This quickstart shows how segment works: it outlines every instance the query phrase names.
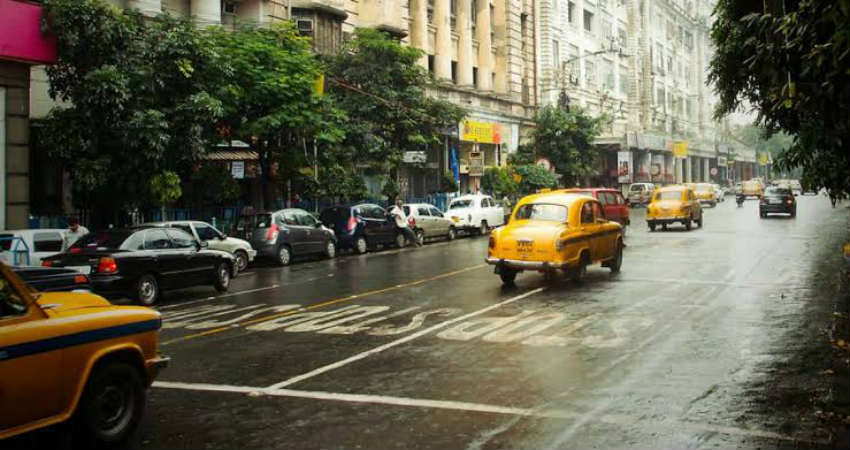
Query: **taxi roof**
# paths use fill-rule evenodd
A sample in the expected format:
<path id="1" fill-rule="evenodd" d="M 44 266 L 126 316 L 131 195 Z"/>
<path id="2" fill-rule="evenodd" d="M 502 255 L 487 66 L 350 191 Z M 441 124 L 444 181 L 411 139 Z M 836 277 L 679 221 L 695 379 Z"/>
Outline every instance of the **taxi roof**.
<path id="1" fill-rule="evenodd" d="M 566 190 L 558 190 L 535 194 L 524 197 L 521 201 L 521 203 L 547 202 L 569 206 L 570 205 L 577 200 L 582 199 L 588 199 L 595 200 L 593 197 L 586 195 L 567 192 Z"/>
<path id="2" fill-rule="evenodd" d="M 689 188 L 688 186 L 682 185 L 667 185 L 669 186 L 664 186 L 656 189 L 659 191 L 665 192 L 672 191 L 681 191 Z"/>

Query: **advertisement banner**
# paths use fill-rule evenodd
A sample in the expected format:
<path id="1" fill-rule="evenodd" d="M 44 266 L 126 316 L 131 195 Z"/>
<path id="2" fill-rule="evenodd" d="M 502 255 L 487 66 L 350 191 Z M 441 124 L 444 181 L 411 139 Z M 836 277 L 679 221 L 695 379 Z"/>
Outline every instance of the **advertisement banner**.
<path id="1" fill-rule="evenodd" d="M 479 122 L 466 119 L 461 122 L 460 127 L 461 132 L 460 139 L 462 141 L 492 144 L 502 144 L 502 132 L 500 124 L 489 122 Z"/>
<path id="2" fill-rule="evenodd" d="M 762 152 L 758 154 L 758 159 L 759 165 L 764 166 L 768 165 L 771 161 L 770 154 L 766 152 Z"/>
<path id="3" fill-rule="evenodd" d="M 664 162 L 665 162 L 663 154 L 652 154 L 652 160 L 651 167 L 650 171 L 653 181 L 663 181 L 664 169 Z"/>
<path id="4" fill-rule="evenodd" d="M 631 183 L 631 152 L 627 151 L 619 151 L 618 154 L 618 165 L 617 174 L 619 183 Z"/>
<path id="5" fill-rule="evenodd" d="M 674 157 L 683 159 L 688 156 L 688 141 L 675 141 L 672 148 Z"/>

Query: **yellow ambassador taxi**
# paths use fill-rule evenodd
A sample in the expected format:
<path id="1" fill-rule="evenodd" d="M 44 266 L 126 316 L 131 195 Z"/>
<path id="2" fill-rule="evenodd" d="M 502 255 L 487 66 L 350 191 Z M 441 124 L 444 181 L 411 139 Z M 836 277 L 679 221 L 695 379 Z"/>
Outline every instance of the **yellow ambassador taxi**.
<path id="1" fill-rule="evenodd" d="M 761 198 L 764 193 L 764 185 L 759 180 L 755 179 L 751 179 L 742 183 L 742 195 L 745 197 L 756 197 Z"/>
<path id="2" fill-rule="evenodd" d="M 43 427 L 73 419 L 73 430 L 81 440 L 91 446 L 116 445 L 126 440 L 138 425 L 144 409 L 145 390 L 169 360 L 159 354 L 160 313 L 148 308 L 131 306 L 114 306 L 100 296 L 84 292 L 34 292 L 4 264 L 0 263 L 0 440 Z"/>
<path id="3" fill-rule="evenodd" d="M 646 218 L 650 231 L 654 231 L 659 224 L 665 231 L 668 225 L 674 223 L 681 223 L 690 231 L 694 222 L 701 228 L 703 224 L 703 213 L 700 203 L 692 189 L 683 185 L 672 185 L 657 189 L 653 192 L 651 200 L 647 207 Z"/>
<path id="4" fill-rule="evenodd" d="M 619 223 L 607 220 L 601 204 L 593 197 L 561 191 L 553 191 L 526 196 L 517 203 L 508 225 L 493 231 L 490 236 L 487 263 L 495 266 L 495 272 L 499 274 L 504 284 L 512 284 L 520 271 L 529 270 L 552 274 L 559 270 L 567 271 L 573 280 L 578 281 L 585 275 L 589 264 L 600 262 L 614 273 L 621 269 L 623 246 L 623 228 Z"/>
<path id="5" fill-rule="evenodd" d="M 711 205 L 712 207 L 716 207 L 718 199 L 715 192 L 713 184 L 707 183 L 694 183 L 690 186 L 694 191 L 694 193 L 698 201 L 702 204 L 706 203 Z"/>

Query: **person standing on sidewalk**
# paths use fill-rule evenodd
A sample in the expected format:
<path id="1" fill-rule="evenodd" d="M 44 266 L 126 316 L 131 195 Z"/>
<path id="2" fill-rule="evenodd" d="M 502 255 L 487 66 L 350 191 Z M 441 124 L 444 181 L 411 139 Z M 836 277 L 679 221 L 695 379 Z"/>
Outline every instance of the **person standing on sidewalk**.
<path id="1" fill-rule="evenodd" d="M 85 235 L 89 233 L 89 230 L 85 227 L 79 224 L 79 220 L 75 217 L 68 218 L 69 229 L 65 231 L 64 237 L 65 249 L 69 248 L 80 238 Z"/>
<path id="2" fill-rule="evenodd" d="M 417 240 L 413 230 L 410 229 L 408 225 L 408 221 L 403 209 L 403 203 L 400 198 L 396 200 L 396 204 L 391 208 L 390 213 L 393 217 L 397 228 L 403 234 L 410 245 L 421 246 L 422 244 Z"/>

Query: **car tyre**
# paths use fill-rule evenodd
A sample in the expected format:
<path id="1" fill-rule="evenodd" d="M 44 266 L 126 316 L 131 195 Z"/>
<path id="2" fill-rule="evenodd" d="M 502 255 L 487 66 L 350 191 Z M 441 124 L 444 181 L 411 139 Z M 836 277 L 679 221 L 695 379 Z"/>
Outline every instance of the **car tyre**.
<path id="1" fill-rule="evenodd" d="M 649 223 L 649 228 L 651 232 L 654 232 L 656 228 L 656 224 L 654 223 Z"/>
<path id="2" fill-rule="evenodd" d="M 248 256 L 246 252 L 242 250 L 239 250 L 234 253 L 236 271 L 241 272 L 245 270 L 248 264 Z"/>
<path id="3" fill-rule="evenodd" d="M 144 274 L 136 281 L 136 298 L 139 303 L 144 306 L 150 306 L 154 305 L 159 301 L 160 291 L 156 277 L 152 274 Z"/>
<path id="4" fill-rule="evenodd" d="M 792 210 L 790 214 L 791 219 L 796 217 L 796 210 Z"/>
<path id="5" fill-rule="evenodd" d="M 226 262 L 221 262 L 216 266 L 215 273 L 215 277 L 214 286 L 217 291 L 222 293 L 228 291 L 231 281 L 231 274 L 229 266 Z"/>
<path id="6" fill-rule="evenodd" d="M 515 270 L 509 269 L 502 267 L 499 272 L 500 277 L 504 285 L 513 286 L 518 272 Z"/>
<path id="7" fill-rule="evenodd" d="M 137 427 L 143 415 L 145 406 L 145 384 L 140 370 L 133 365 L 123 361 L 113 361 L 103 364 L 98 364 L 92 371 L 86 384 L 77 410 L 74 417 L 75 430 L 89 447 L 101 448 L 118 446 L 128 440 Z"/>
<path id="8" fill-rule="evenodd" d="M 276 264 L 280 266 L 286 266 L 290 264 L 292 256 L 291 249 L 286 245 L 280 245 L 277 250 L 276 255 Z"/>
<path id="9" fill-rule="evenodd" d="M 622 264 L 623 250 L 623 245 L 622 241 L 618 240 L 617 243 L 617 247 L 615 255 L 609 263 L 608 267 L 612 273 L 619 273 L 621 269 Z"/>
<path id="10" fill-rule="evenodd" d="M 368 250 L 368 243 L 365 237 L 364 236 L 360 236 L 356 238 L 354 247 L 356 252 L 359 254 L 365 254 Z"/>
<path id="11" fill-rule="evenodd" d="M 685 221 L 685 226 L 686 230 L 690 231 L 692 228 L 692 219 L 689 219 Z"/>
<path id="12" fill-rule="evenodd" d="M 700 214 L 700 218 L 697 221 L 697 226 L 702 230 L 704 221 L 703 223 L 704 218 L 703 214 Z"/>
<path id="13" fill-rule="evenodd" d="M 335 258 L 336 254 L 336 243 L 331 239 L 330 239 L 326 242 L 325 247 L 325 255 L 328 259 L 332 259 Z"/>
<path id="14" fill-rule="evenodd" d="M 421 246 L 424 245 L 425 241 L 425 235 L 423 230 L 419 229 L 418 228 L 415 232 L 416 242 L 417 240 L 417 245 Z"/>
<path id="15" fill-rule="evenodd" d="M 452 226 L 450 226 L 447 235 L 447 240 L 449 241 L 453 241 L 456 237 L 456 229 Z"/>
<path id="16" fill-rule="evenodd" d="M 482 220 L 480 224 L 479 230 L 479 234 L 483 236 L 484 235 L 488 234 L 489 230 L 489 226 L 486 220 Z"/>
<path id="17" fill-rule="evenodd" d="M 407 244 L 407 240 L 402 232 L 398 231 L 396 234 L 395 239 L 395 246 L 399 248 L 403 248 Z"/>
<path id="18" fill-rule="evenodd" d="M 663 231 L 667 231 L 667 224 L 665 223 L 663 224 L 662 225 L 662 229 Z"/>
<path id="19" fill-rule="evenodd" d="M 570 272 L 570 280 L 577 283 L 582 281 L 586 275 L 587 267 L 589 263 L 587 253 L 583 253 L 580 261 L 577 267 L 573 268 Z"/>

